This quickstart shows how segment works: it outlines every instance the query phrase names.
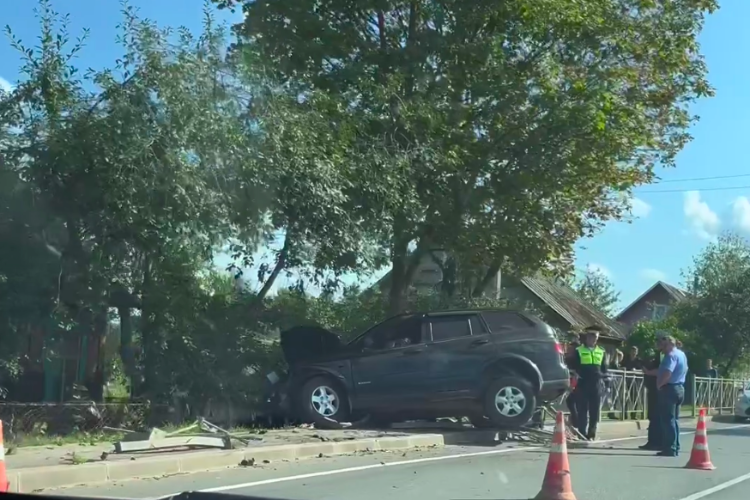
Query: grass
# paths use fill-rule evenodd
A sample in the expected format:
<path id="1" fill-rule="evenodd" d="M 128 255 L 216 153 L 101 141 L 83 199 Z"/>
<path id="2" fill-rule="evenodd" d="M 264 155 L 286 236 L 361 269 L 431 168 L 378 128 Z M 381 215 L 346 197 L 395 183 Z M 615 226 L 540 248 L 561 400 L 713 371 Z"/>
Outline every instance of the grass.
<path id="1" fill-rule="evenodd" d="M 113 443 L 122 440 L 126 434 L 125 432 L 76 432 L 64 435 L 50 435 L 43 433 L 36 433 L 23 435 L 15 438 L 9 445 L 8 454 L 12 454 L 16 448 L 40 446 L 51 447 L 49 446 L 60 447 L 67 445 L 94 446 L 106 443 Z M 229 433 L 240 435 L 247 435 L 249 434 L 260 435 L 267 433 L 269 429 L 250 427 L 243 427 L 241 426 L 228 429 Z M 171 433 L 191 427 L 193 425 L 180 425 L 168 424 L 158 428 L 167 433 Z M 197 427 L 193 432 L 202 432 Z"/>
<path id="2" fill-rule="evenodd" d="M 73 444 L 81 446 L 93 446 L 104 443 L 120 441 L 123 437 L 125 433 L 117 432 L 98 432 L 94 433 L 80 432 L 76 432 L 71 434 L 63 435 L 29 434 L 18 437 L 12 441 L 11 445 L 17 448 L 39 446 L 57 446 L 59 447 Z"/>

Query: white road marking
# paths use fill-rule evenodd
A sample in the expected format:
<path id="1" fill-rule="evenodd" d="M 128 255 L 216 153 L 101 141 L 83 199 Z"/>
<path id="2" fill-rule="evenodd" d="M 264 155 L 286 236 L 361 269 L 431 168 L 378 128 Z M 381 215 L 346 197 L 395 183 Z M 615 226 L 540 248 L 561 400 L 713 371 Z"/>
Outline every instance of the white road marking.
<path id="1" fill-rule="evenodd" d="M 535 447 L 512 448 L 479 452 L 474 452 L 423 458 L 358 466 L 341 469 L 337 469 L 284 477 L 269 479 L 234 485 L 229 485 L 199 490 L 199 492 L 218 492 L 251 487 L 312 478 L 373 469 L 378 468 L 399 466 L 453 459 L 507 453 L 515 451 L 523 451 L 536 450 L 542 447 Z"/>
<path id="2" fill-rule="evenodd" d="M 679 500 L 698 500 L 733 486 L 743 482 L 750 479 L 750 473 L 749 473 L 728 481 L 699 492 L 690 495 Z"/>
<path id="3" fill-rule="evenodd" d="M 438 456 L 374 464 L 322 471 L 291 476 L 287 476 L 238 484 L 227 485 L 211 488 L 196 490 L 200 492 L 220 492 L 266 485 L 328 476 L 387 467 L 392 467 L 439 461 L 518 452 L 545 449 L 543 446 L 530 446 L 528 447 L 510 448 L 477 452 L 472 452 Z M 642 439 L 646 439 L 646 436 L 630 436 L 632 437 L 619 438 L 596 441 L 595 444 L 599 444 Z M 730 426 L 721 427 L 720 430 L 727 430 L 750 427 L 750 423 Z M 159 500 L 179 494 L 179 492 L 155 498 L 151 500 Z M 696 431 L 680 432 L 680 436 L 694 434 Z M 704 497 L 689 497 L 679 500 L 696 500 Z M 728 482 L 726 487 L 732 486 Z M 750 473 L 747 478 L 743 479 L 750 478 Z M 706 493 L 705 496 L 711 493 Z"/>

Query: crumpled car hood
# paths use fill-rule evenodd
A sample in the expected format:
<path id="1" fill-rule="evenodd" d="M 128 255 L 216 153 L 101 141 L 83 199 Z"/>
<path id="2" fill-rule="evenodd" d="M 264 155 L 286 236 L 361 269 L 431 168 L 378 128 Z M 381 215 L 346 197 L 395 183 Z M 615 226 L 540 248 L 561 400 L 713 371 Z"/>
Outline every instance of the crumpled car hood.
<path id="1" fill-rule="evenodd" d="M 324 328 L 315 326 L 296 326 L 280 333 L 280 343 L 286 362 L 291 366 L 329 356 L 338 352 L 342 349 L 343 343 L 338 335 Z"/>

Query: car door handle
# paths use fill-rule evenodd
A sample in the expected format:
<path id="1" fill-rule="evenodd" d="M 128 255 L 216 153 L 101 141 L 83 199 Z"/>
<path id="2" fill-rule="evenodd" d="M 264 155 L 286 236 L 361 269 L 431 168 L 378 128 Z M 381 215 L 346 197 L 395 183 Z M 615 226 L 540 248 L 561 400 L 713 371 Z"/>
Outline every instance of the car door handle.
<path id="1" fill-rule="evenodd" d="M 475 345 L 475 346 L 487 344 L 489 343 L 489 340 L 487 339 L 479 339 L 472 342 L 471 345 Z"/>

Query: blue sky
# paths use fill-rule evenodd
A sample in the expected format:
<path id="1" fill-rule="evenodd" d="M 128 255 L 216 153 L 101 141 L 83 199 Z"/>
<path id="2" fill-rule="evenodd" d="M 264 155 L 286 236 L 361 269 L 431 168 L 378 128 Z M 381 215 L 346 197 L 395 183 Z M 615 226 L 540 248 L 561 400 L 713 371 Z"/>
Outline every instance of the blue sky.
<path id="1" fill-rule="evenodd" d="M 750 69 L 736 54 L 750 53 L 750 32 L 746 28 L 746 20 L 750 18 L 750 1 L 725 0 L 723 8 L 709 18 L 700 40 L 710 71 L 710 80 L 716 89 L 716 97 L 701 102 L 693 109 L 702 119 L 692 129 L 694 139 L 678 157 L 677 168 L 658 172 L 664 184 L 643 187 L 636 191 L 632 212 L 637 218 L 631 223 L 610 223 L 597 237 L 579 242 L 576 261 L 580 267 L 590 266 L 600 269 L 611 277 L 622 294 L 621 300 L 623 307 L 659 279 L 678 285 L 682 283 L 681 270 L 690 264 L 692 256 L 723 230 L 734 230 L 750 235 L 750 171 L 744 145 L 750 133 Z M 71 16 L 70 32 L 74 37 L 84 28 L 90 28 L 90 39 L 80 58 L 80 65 L 97 69 L 110 65 L 121 53 L 115 41 L 116 26 L 120 20 L 120 3 L 116 0 L 58 0 L 52 5 Z M 196 31 L 201 27 L 203 0 L 132 0 L 131 4 L 139 8 L 141 16 L 150 18 L 165 26 L 185 26 Z M 33 16 L 34 0 L 3 2 L 2 18 L 27 45 L 32 45 L 38 34 L 37 20 Z M 5 39 L 0 39 L 0 86 L 18 81 L 19 56 Z M 224 12 L 218 18 L 227 21 L 236 21 L 240 15 Z"/>

